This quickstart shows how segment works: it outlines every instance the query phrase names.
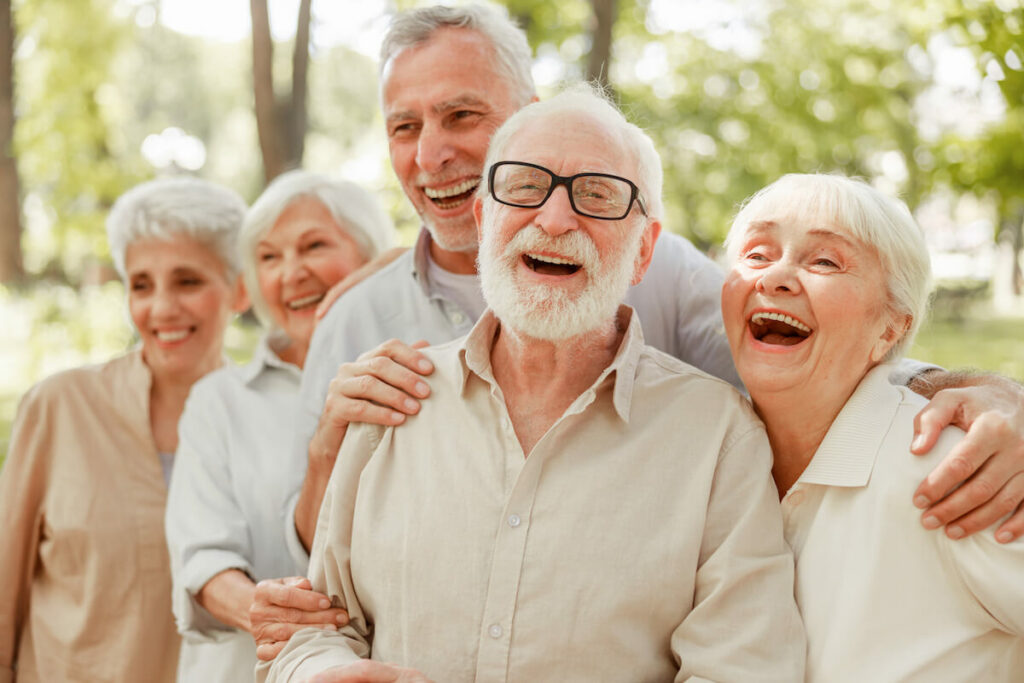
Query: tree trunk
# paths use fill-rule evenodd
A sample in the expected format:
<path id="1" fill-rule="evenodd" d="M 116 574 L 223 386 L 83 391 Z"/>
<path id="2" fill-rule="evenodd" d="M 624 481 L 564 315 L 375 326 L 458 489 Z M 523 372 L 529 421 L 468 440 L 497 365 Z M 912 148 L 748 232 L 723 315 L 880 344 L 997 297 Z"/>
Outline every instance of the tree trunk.
<path id="1" fill-rule="evenodd" d="M 0 0 L 0 282 L 7 283 L 22 279 L 24 273 L 20 240 L 22 230 L 20 216 L 20 201 L 18 175 L 13 146 L 14 120 L 14 67 L 13 62 L 14 28 L 12 4 L 11 0 Z"/>
<path id="2" fill-rule="evenodd" d="M 312 0 L 301 0 L 298 16 L 292 66 L 292 96 L 289 109 L 287 138 L 290 159 L 294 161 L 296 166 L 300 165 L 304 155 L 304 142 L 308 124 L 307 101 L 307 79 L 309 60 L 309 43 Z"/>
<path id="3" fill-rule="evenodd" d="M 591 49 L 588 59 L 586 75 L 587 80 L 594 81 L 606 88 L 610 87 L 609 72 L 611 61 L 612 39 L 613 29 L 617 16 L 617 0 L 590 0 L 593 11 L 593 30 L 591 36 Z"/>
<path id="4" fill-rule="evenodd" d="M 273 43 L 270 29 L 267 0 L 250 0 L 253 36 L 253 70 L 254 100 L 259 142 L 263 160 L 265 178 L 268 182 L 285 171 L 301 166 L 304 153 L 304 142 L 308 124 L 307 103 L 307 82 L 309 59 L 309 40 L 312 0 L 301 0 L 299 11 L 292 65 L 292 86 L 290 99 L 279 101 L 275 92 L 273 77 Z"/>

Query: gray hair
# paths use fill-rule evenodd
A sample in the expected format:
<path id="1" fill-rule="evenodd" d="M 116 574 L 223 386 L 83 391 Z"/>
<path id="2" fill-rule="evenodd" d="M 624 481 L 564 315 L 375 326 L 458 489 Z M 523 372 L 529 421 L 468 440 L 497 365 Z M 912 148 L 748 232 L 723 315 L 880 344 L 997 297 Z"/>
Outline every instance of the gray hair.
<path id="1" fill-rule="evenodd" d="M 736 260 L 743 231 L 752 220 L 767 216 L 787 216 L 800 222 L 827 221 L 847 230 L 857 240 L 875 250 L 880 258 L 887 280 L 888 306 L 893 314 L 911 316 L 911 323 L 903 336 L 890 350 L 885 360 L 898 359 L 911 344 L 926 314 L 932 280 L 929 255 L 922 231 L 903 202 L 883 194 L 862 180 L 837 174 L 788 174 L 759 191 L 747 200 L 735 218 L 724 244 L 731 263 Z"/>
<path id="2" fill-rule="evenodd" d="M 623 147 L 631 152 L 636 163 L 638 176 L 635 180 L 651 218 L 660 218 L 663 213 L 662 189 L 663 185 L 663 172 L 660 157 L 652 140 L 643 130 L 628 121 L 622 113 L 598 86 L 587 83 L 579 83 L 568 87 L 552 98 L 527 105 L 511 116 L 492 136 L 484 167 L 484 177 L 488 177 L 490 166 L 501 160 L 510 142 L 519 131 L 543 118 L 565 113 L 575 113 L 591 117 L 606 127 L 609 136 L 616 136 Z M 479 196 L 487 197 L 487 189 L 482 182 Z"/>
<path id="3" fill-rule="evenodd" d="M 274 225 L 288 206 L 298 199 L 305 197 L 314 199 L 324 206 L 345 234 L 352 238 L 364 259 L 369 260 L 393 244 L 394 230 L 392 222 L 373 196 L 357 184 L 301 170 L 293 170 L 280 175 L 271 182 L 246 214 L 239 234 L 238 247 L 244 280 L 254 311 L 263 325 L 269 329 L 274 329 L 273 318 L 259 288 L 256 254 L 259 242 Z"/>
<path id="4" fill-rule="evenodd" d="M 380 56 L 380 69 L 382 74 L 388 63 L 404 49 L 427 42 L 436 31 L 445 28 L 462 28 L 479 32 L 488 40 L 494 50 L 496 71 L 507 77 L 513 86 L 512 92 L 518 96 L 519 104 L 524 104 L 535 97 L 535 88 L 532 76 L 532 55 L 525 33 L 514 22 L 504 8 L 491 5 L 474 4 L 461 7 L 434 6 L 397 13 L 393 16 L 382 44 Z"/>
<path id="5" fill-rule="evenodd" d="M 191 177 L 174 177 L 157 179 L 139 184 L 120 196 L 108 214 L 106 225 L 109 246 L 114 265 L 122 280 L 126 279 L 125 257 L 128 246 L 142 239 L 171 240 L 177 235 L 186 235 L 210 247 L 225 266 L 227 280 L 233 280 L 240 270 L 236 247 L 238 231 L 246 211 L 246 204 L 236 192 L 220 185 Z"/>

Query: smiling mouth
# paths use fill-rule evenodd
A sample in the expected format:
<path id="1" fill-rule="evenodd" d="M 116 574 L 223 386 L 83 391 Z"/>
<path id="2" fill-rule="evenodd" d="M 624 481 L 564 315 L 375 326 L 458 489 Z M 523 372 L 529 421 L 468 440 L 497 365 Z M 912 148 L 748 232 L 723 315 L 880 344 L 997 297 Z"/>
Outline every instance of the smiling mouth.
<path id="1" fill-rule="evenodd" d="M 315 294 L 290 301 L 286 303 L 287 308 L 294 311 L 303 309 L 318 304 L 324 297 L 326 293 L 324 292 Z"/>
<path id="2" fill-rule="evenodd" d="M 754 338 L 766 344 L 789 346 L 797 345 L 807 338 L 813 333 L 811 329 L 801 322 L 785 314 L 770 312 L 757 312 L 750 318 L 749 327 Z"/>
<path id="3" fill-rule="evenodd" d="M 544 256 L 533 254 L 524 254 L 522 257 L 523 262 L 533 271 L 544 275 L 567 276 L 574 274 L 582 267 L 580 264 L 567 259 L 551 256 Z"/>
<path id="4" fill-rule="evenodd" d="M 187 328 L 189 329 L 184 329 L 169 331 L 155 331 L 154 335 L 159 342 L 166 344 L 171 344 L 182 341 L 190 335 L 194 328 Z"/>
<path id="5" fill-rule="evenodd" d="M 439 208 L 445 210 L 455 208 L 461 205 L 470 199 L 475 193 L 480 183 L 480 178 L 474 178 L 443 189 L 435 189 L 427 187 L 423 187 L 423 192 L 432 203 Z"/>

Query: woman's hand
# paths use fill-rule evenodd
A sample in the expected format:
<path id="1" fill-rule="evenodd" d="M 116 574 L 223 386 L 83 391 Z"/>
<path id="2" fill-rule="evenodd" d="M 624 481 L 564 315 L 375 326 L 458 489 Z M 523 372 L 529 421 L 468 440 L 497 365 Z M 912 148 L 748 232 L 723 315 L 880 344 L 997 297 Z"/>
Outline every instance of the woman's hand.
<path id="1" fill-rule="evenodd" d="M 334 631 L 348 623 L 348 614 L 344 609 L 331 607 L 330 600 L 323 594 L 312 590 L 309 580 L 304 577 L 288 577 L 279 579 L 267 579 L 256 584 L 249 610 L 250 631 L 257 644 L 257 655 L 260 660 L 268 661 L 274 659 L 294 633 L 312 626 Z"/>

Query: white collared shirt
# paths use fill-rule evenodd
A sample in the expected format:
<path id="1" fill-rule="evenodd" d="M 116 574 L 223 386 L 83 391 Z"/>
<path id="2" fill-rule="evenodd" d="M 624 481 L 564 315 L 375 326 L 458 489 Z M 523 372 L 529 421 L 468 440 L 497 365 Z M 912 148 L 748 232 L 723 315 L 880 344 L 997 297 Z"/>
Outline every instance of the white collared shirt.
<path id="1" fill-rule="evenodd" d="M 810 464 L 782 501 L 786 535 L 797 560 L 797 600 L 806 625 L 809 646 L 807 680 L 832 683 L 906 681 L 1024 681 L 1024 543 L 997 544 L 991 529 L 957 542 L 940 531 L 926 531 L 919 522 L 921 512 L 912 505 L 912 491 L 964 435 L 958 428 L 947 428 L 932 451 L 923 457 L 910 454 L 914 416 L 927 401 L 905 388 L 889 384 L 890 365 L 882 365 L 869 372 L 832 425 Z"/>
<path id="2" fill-rule="evenodd" d="M 352 624 L 339 632 L 303 631 L 295 635 L 273 664 L 272 681 L 299 681 L 320 670 L 366 656 L 417 668 L 439 683 L 518 681 L 652 681 L 693 680 L 792 682 L 802 679 L 805 643 L 792 592 L 791 556 L 784 542 L 766 435 L 749 405 L 734 388 L 643 344 L 638 318 L 624 306 L 630 324 L 615 359 L 524 457 L 489 362 L 497 321 L 487 312 L 468 337 L 425 351 L 437 367 L 431 378 L 432 398 L 397 429 L 363 424 L 350 426 L 321 507 L 310 566 L 312 584 L 349 610 Z"/>
<path id="3" fill-rule="evenodd" d="M 296 472 L 301 479 L 306 463 L 292 461 L 290 445 L 300 377 L 300 369 L 279 359 L 265 337 L 256 349 L 253 360 L 243 367 L 228 365 L 202 378 L 192 389 L 179 425 L 179 443 L 168 496 L 166 528 L 173 578 L 173 606 L 179 630 L 184 636 L 177 680 L 250 683 L 256 658 L 252 635 L 223 625 L 196 602 L 194 596 L 215 575 L 227 569 L 240 569 L 256 580 L 306 574 L 306 553 L 288 543 L 281 520 L 288 514 L 287 501 Z"/>

